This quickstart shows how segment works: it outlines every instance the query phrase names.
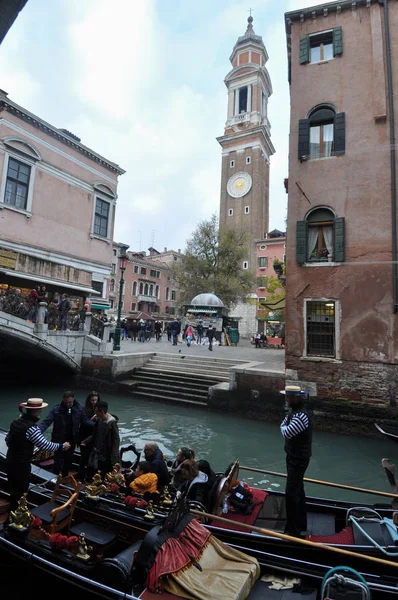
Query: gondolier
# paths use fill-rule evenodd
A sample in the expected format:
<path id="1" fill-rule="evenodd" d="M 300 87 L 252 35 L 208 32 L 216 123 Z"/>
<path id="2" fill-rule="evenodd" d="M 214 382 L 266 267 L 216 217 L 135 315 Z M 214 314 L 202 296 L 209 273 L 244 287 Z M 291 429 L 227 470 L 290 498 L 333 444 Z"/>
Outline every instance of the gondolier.
<path id="1" fill-rule="evenodd" d="M 15 420 L 11 423 L 10 428 L 5 440 L 8 448 L 6 458 L 6 463 L 8 483 L 8 489 L 10 496 L 10 511 L 16 509 L 20 497 L 28 491 L 31 471 L 31 462 L 35 446 L 40 449 L 54 452 L 58 450 L 68 451 L 70 448 L 70 444 L 62 441 L 55 443 L 49 441 L 43 436 L 37 423 L 40 420 L 41 410 L 49 405 L 39 398 L 30 398 L 25 402 L 20 404 L 19 409 L 21 414 L 19 418 Z"/>
<path id="2" fill-rule="evenodd" d="M 304 406 L 304 401 L 307 395 L 299 386 L 287 386 L 281 393 L 285 395 L 289 410 L 280 427 L 285 443 L 287 475 L 286 488 L 286 507 L 287 519 L 285 533 L 298 537 L 302 537 L 307 528 L 306 502 L 303 479 L 312 453 L 312 434 L 311 417 L 308 410 Z"/>

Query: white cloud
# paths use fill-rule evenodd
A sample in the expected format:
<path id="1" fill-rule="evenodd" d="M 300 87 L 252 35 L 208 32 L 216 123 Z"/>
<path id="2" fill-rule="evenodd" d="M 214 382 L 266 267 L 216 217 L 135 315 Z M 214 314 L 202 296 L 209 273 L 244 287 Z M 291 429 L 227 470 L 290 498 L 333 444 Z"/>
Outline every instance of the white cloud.
<path id="1" fill-rule="evenodd" d="M 72 48 L 75 52 L 76 70 L 76 90 L 81 100 L 104 114 L 105 118 L 113 117 L 119 119 L 123 119 L 139 107 L 137 100 L 137 89 L 144 89 L 156 76 L 156 60 L 158 56 L 157 48 L 161 40 L 161 29 L 157 26 L 154 1 L 136 2 L 129 0 L 118 0 L 117 10 L 111 10 L 108 0 L 84 0 L 85 15 L 71 26 L 70 33 Z"/>

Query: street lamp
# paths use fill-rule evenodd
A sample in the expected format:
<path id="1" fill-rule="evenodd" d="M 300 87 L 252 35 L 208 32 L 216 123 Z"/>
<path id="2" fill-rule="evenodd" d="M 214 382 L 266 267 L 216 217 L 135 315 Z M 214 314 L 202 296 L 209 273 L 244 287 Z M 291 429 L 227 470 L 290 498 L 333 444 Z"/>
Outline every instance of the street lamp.
<path id="1" fill-rule="evenodd" d="M 123 303 L 122 298 L 123 294 L 124 278 L 124 273 L 126 269 L 128 258 L 125 249 L 121 249 L 119 259 L 119 266 L 121 274 L 120 280 L 119 291 L 119 299 L 118 306 L 117 321 L 114 338 L 113 351 L 120 351 L 121 325 L 121 315 Z"/>

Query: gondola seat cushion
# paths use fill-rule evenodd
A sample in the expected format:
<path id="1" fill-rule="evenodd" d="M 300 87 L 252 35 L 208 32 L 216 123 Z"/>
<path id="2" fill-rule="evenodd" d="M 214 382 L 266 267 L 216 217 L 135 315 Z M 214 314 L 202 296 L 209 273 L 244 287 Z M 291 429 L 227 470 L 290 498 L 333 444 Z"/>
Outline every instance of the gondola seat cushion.
<path id="1" fill-rule="evenodd" d="M 108 531 L 90 523 L 83 522 L 75 525 L 71 528 L 71 534 L 78 536 L 83 533 L 87 542 L 97 548 L 104 548 L 109 546 L 115 541 L 117 537 L 115 533 Z"/>
<path id="2" fill-rule="evenodd" d="M 141 545 L 141 541 L 138 541 L 133 544 L 122 551 L 112 558 L 107 558 L 102 561 L 99 568 L 100 570 L 98 576 L 102 583 L 111 587 L 113 586 L 119 589 L 130 579 L 131 569 L 134 554 L 138 551 Z"/>
<path id="3" fill-rule="evenodd" d="M 51 511 L 55 508 L 62 506 L 62 504 L 55 502 L 47 502 L 40 506 L 35 507 L 31 511 L 34 517 L 39 517 L 44 524 L 52 524 L 53 518 L 51 515 Z M 58 517 L 58 522 L 61 523 L 65 519 L 69 518 L 70 514 L 70 509 L 66 508 L 59 512 Z"/>

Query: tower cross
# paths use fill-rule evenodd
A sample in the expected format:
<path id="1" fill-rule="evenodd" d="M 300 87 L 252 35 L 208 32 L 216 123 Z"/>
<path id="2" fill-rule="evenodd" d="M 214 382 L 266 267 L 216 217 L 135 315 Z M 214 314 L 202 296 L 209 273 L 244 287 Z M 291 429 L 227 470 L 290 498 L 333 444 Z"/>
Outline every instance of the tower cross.
<path id="1" fill-rule="evenodd" d="M 250 13 L 250 17 L 252 15 L 252 11 L 253 13 L 254 11 L 255 10 L 250 7 L 251 8 L 247 11 Z"/>

